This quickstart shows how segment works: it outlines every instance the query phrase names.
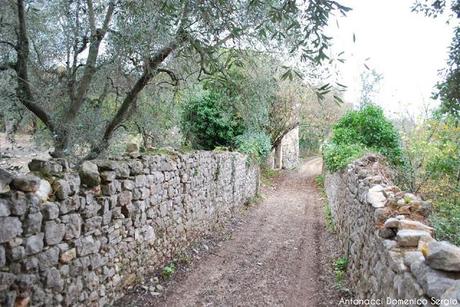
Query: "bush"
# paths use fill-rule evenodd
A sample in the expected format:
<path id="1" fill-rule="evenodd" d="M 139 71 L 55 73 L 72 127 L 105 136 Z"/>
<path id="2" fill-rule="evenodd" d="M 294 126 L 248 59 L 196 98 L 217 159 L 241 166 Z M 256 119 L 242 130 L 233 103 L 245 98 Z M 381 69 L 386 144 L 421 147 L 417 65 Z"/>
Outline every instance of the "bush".
<path id="1" fill-rule="evenodd" d="M 182 116 L 182 129 L 187 140 L 193 148 L 211 150 L 217 147 L 233 147 L 235 138 L 243 132 L 244 128 L 242 122 L 233 111 L 225 108 L 223 102 L 226 98 L 224 94 L 216 91 L 208 90 L 210 91 L 204 91 L 191 97 L 188 102 L 186 102 Z"/>
<path id="2" fill-rule="evenodd" d="M 258 162 L 260 162 L 268 156 L 271 150 L 271 139 L 266 133 L 262 132 L 253 132 L 249 131 L 251 132 L 246 132 L 236 138 L 236 144 L 238 151 L 247 154 L 252 159 Z"/>
<path id="3" fill-rule="evenodd" d="M 351 162 L 359 158 L 366 152 L 365 148 L 361 145 L 357 144 L 349 144 L 351 145 L 343 144 L 339 144 L 331 143 L 324 146 L 323 151 L 323 156 L 324 162 L 326 166 L 329 171 L 334 172 L 344 168 Z"/>
<path id="4" fill-rule="evenodd" d="M 367 105 L 357 111 L 349 111 L 343 116 L 333 128 L 333 135 L 330 143 L 324 147 L 323 152 L 326 167 L 331 171 L 336 171 L 343 168 L 353 160 L 358 158 L 367 151 L 374 151 L 382 154 L 388 158 L 393 164 L 398 165 L 401 163 L 401 150 L 399 134 L 390 121 L 386 119 L 381 108 L 374 105 Z"/>
<path id="5" fill-rule="evenodd" d="M 436 238 L 439 240 L 447 240 L 453 243 L 453 244 L 460 245 L 460 206 L 453 203 L 447 202 L 440 202 L 435 205 L 434 213 L 430 217 L 431 222 L 435 228 Z"/>
<path id="6" fill-rule="evenodd" d="M 401 148 L 399 135 L 396 129 L 390 121 L 386 119 L 381 108 L 377 106 L 369 104 L 358 111 L 350 111 L 345 114 L 334 127 L 334 134 L 332 141 L 337 144 L 360 144 L 365 147 L 374 149 L 394 162 L 400 161 L 401 155 Z"/>

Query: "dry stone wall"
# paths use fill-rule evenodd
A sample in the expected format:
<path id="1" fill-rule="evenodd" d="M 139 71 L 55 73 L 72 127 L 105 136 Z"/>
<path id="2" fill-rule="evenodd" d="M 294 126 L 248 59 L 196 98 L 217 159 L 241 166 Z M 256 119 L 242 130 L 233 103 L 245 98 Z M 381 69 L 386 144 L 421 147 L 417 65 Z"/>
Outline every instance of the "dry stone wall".
<path id="1" fill-rule="evenodd" d="M 271 152 L 267 158 L 265 162 L 267 166 L 273 169 L 292 169 L 296 168 L 299 164 L 299 126 L 297 126 L 284 135 L 281 141 Z"/>
<path id="2" fill-rule="evenodd" d="M 299 126 L 296 126 L 284 136 L 281 142 L 282 158 L 282 167 L 286 169 L 292 169 L 297 167 L 299 163 Z"/>
<path id="3" fill-rule="evenodd" d="M 127 157 L 114 160 L 96 160 L 83 163 L 78 171 L 70 168 L 66 161 L 60 160 L 43 161 L 35 160 L 28 165 L 33 174 L 13 177 L 1 172 L 1 188 L 10 187 L 9 191 L 0 194 L 0 301 L 2 306 L 26 305 L 37 306 L 102 306 L 119 297 L 123 287 L 131 284 L 147 272 L 159 269 L 192 242 L 224 221 L 244 204 L 250 201 L 257 193 L 259 177 L 258 167 L 251 166 L 246 156 L 237 153 L 195 152 L 194 153 Z"/>
<path id="4" fill-rule="evenodd" d="M 379 156 L 369 155 L 352 163 L 344 171 L 326 174 L 325 186 L 342 249 L 349 261 L 348 273 L 355 295 L 355 301 L 348 301 L 349 305 L 414 306 L 460 306 L 460 248 L 446 242 L 440 242 L 433 239 L 433 229 L 427 225 L 426 221 L 431 209 L 431 204 L 411 194 L 402 191 L 391 182 L 389 170 Z"/>

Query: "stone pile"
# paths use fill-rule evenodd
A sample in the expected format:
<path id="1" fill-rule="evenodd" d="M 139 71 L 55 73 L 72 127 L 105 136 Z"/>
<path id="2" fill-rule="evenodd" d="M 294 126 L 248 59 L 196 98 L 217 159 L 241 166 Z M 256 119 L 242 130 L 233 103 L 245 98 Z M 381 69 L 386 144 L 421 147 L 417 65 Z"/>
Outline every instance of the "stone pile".
<path id="1" fill-rule="evenodd" d="M 413 194 L 404 192 L 392 184 L 392 180 L 385 176 L 387 168 L 379 155 L 369 155 L 352 163 L 343 171 L 326 175 L 325 186 L 341 245 L 349 260 L 349 276 L 354 287 L 357 297 L 361 299 L 382 299 L 386 302 L 395 302 L 390 299 L 408 299 L 402 306 L 460 306 L 460 248 L 447 242 L 434 240 L 434 229 L 426 224 L 427 218 L 431 212 L 431 203 L 423 200 Z"/>
<path id="2" fill-rule="evenodd" d="M 0 266 L 0 302 L 2 306 L 100 306 L 110 303 L 121 295 L 123 288 L 141 279 L 146 272 L 158 270 L 192 242 L 225 220 L 256 195 L 258 188 L 258 169 L 250 164 L 246 156 L 237 153 L 219 152 L 195 152 L 187 154 L 155 155 L 135 155 L 108 160 L 85 161 L 78 169 L 72 169 L 65 160 L 40 161 L 35 159 L 29 164 L 30 174 L 13 177 L 0 172 Z"/>

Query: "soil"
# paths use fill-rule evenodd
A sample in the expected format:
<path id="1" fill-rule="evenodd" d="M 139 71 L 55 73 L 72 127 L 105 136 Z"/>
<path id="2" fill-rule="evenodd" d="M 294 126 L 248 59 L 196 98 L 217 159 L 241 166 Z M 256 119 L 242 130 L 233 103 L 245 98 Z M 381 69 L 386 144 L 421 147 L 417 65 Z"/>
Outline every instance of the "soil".
<path id="1" fill-rule="evenodd" d="M 320 158 L 312 158 L 303 163 L 299 169 L 290 171 L 282 171 L 271 186 L 262 187 L 263 200 L 255 206 L 249 208 L 245 215 L 231 222 L 225 231 L 215 238 L 207 238 L 200 243 L 201 248 L 192 248 L 192 256 L 169 281 L 157 286 L 158 278 L 146 278 L 145 282 L 129 289 L 124 297 L 115 304 L 119 306 L 339 306 L 340 296 L 349 296 L 336 284 L 333 263 L 340 256 L 335 236 L 326 230 L 323 207 L 325 201 L 319 192 L 314 180 L 321 172 L 322 163 Z"/>

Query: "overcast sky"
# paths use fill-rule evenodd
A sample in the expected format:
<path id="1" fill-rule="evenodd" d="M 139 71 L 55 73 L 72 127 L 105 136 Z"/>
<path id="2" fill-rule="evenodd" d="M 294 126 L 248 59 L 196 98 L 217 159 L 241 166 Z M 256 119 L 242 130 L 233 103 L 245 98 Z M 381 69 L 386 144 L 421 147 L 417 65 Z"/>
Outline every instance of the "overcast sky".
<path id="1" fill-rule="evenodd" d="M 446 24 L 446 18 L 433 19 L 411 12 L 411 6 L 414 0 L 344 0 L 338 1 L 354 9 L 344 18 L 339 18 L 339 29 L 335 23 L 331 23 L 331 30 L 334 37 L 334 51 L 345 51 L 347 62 L 340 67 L 343 82 L 349 87 L 345 95 L 345 100 L 349 102 L 358 102 L 360 93 L 360 75 L 364 68 L 364 63 L 384 75 L 376 102 L 384 107 L 387 113 L 407 110 L 413 114 L 420 113 L 427 103 L 433 104 L 430 98 L 434 85 L 439 78 L 439 70 L 445 67 L 448 54 L 448 48 L 452 35 L 452 27 Z M 353 42 L 353 32 L 356 36 L 357 41 Z"/>

